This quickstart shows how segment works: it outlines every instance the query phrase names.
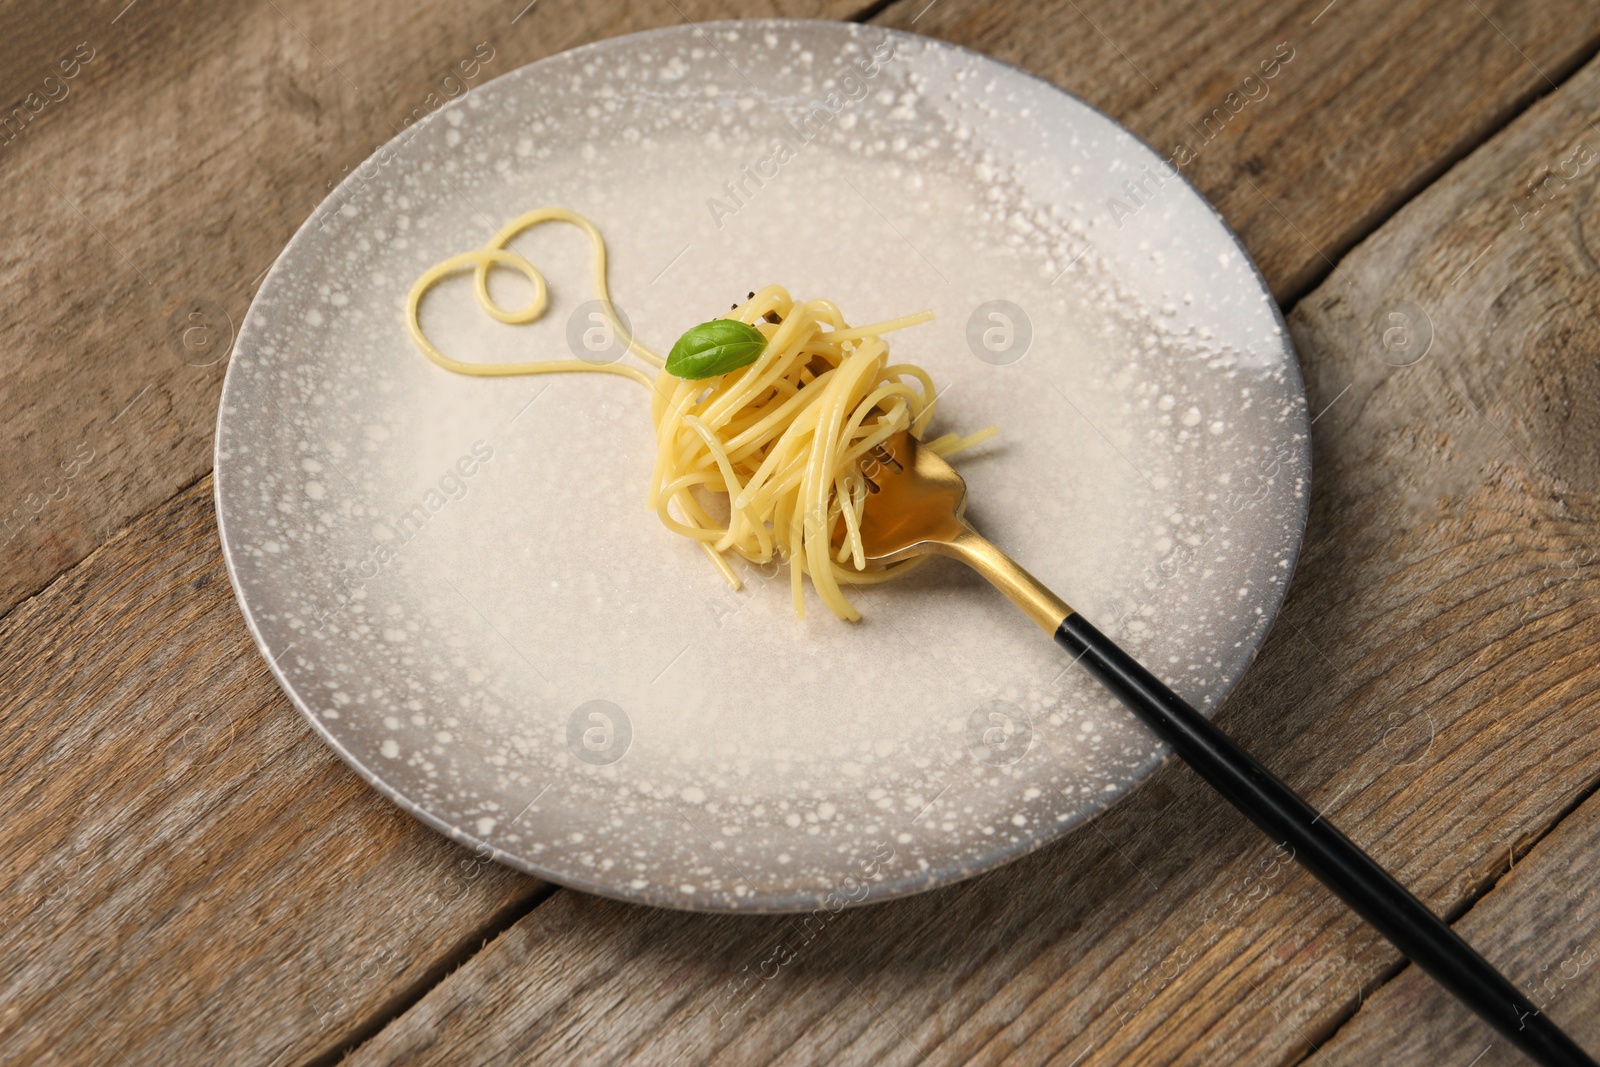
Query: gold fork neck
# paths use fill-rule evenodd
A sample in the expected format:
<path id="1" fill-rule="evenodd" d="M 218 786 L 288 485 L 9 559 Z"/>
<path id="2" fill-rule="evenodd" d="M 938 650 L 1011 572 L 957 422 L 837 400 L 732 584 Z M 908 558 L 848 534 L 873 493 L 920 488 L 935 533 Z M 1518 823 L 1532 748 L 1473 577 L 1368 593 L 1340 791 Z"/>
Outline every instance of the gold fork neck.
<path id="1" fill-rule="evenodd" d="M 974 530 L 962 520 L 962 531 L 955 538 L 940 543 L 936 550 L 960 560 L 979 573 L 1020 608 L 1045 632 L 1053 635 L 1072 610 L 1068 605 L 1002 551 Z"/>

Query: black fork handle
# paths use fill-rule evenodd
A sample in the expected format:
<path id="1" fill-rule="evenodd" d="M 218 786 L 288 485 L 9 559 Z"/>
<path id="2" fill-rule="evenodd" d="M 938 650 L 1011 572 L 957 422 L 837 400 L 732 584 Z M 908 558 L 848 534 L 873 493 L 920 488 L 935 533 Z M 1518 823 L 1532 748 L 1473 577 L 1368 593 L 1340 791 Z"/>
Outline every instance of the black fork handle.
<path id="1" fill-rule="evenodd" d="M 1385 870 L 1259 762 L 1076 612 L 1063 619 L 1054 638 L 1117 696 L 1210 785 L 1275 841 L 1290 846 L 1296 859 L 1411 960 L 1531 1058 L 1546 1067 L 1596 1067 L 1595 1062 L 1516 987 Z"/>

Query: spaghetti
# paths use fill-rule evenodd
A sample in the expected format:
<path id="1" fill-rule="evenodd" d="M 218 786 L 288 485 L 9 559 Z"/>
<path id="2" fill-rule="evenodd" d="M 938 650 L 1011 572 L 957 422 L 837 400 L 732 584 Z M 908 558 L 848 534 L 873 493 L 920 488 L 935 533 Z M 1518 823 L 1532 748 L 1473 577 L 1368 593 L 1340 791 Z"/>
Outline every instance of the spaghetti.
<path id="1" fill-rule="evenodd" d="M 604 237 L 589 219 L 570 210 L 550 206 L 520 215 L 481 248 L 447 258 L 418 277 L 407 298 L 406 317 L 411 336 L 426 356 L 447 369 L 466 375 L 511 375 L 585 371 L 623 375 L 649 388 L 657 449 L 647 500 L 667 529 L 699 543 L 736 591 L 742 584 L 724 556 L 730 551 L 753 563 L 788 561 L 795 615 L 804 617 L 801 576 L 808 573 L 820 598 L 842 620 L 860 619 L 841 587 L 887 581 L 916 565 L 917 559 L 880 568 L 867 568 L 858 529 L 868 490 L 857 465 L 863 455 L 903 429 L 920 438 L 935 411 L 935 391 L 929 374 L 911 363 L 892 363 L 882 334 L 931 320 L 929 311 L 866 326 L 851 327 L 830 300 L 795 301 L 782 286 L 766 285 L 724 316 L 757 329 L 767 343 L 753 363 L 705 380 L 683 380 L 666 371 L 664 359 L 634 338 L 617 316 L 609 296 Z M 548 287 L 534 264 L 506 246 L 522 232 L 549 221 L 569 222 L 587 234 L 594 251 L 594 285 L 603 313 L 629 353 L 658 369 L 653 377 L 634 366 L 569 359 L 505 363 L 466 362 L 446 355 L 427 338 L 419 322 L 421 300 L 439 279 L 471 268 L 478 304 L 493 318 L 512 325 L 536 321 L 548 305 Z M 534 296 L 522 309 L 507 310 L 488 293 L 488 274 L 495 265 L 519 271 L 534 287 Z M 965 437 L 950 433 L 924 445 L 945 457 L 994 435 L 992 427 Z"/>

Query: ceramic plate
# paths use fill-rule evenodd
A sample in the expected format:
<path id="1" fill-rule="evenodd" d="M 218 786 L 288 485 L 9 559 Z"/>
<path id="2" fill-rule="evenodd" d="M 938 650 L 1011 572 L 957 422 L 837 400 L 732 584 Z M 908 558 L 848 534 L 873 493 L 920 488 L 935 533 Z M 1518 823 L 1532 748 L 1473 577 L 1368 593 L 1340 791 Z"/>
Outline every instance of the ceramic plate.
<path id="1" fill-rule="evenodd" d="M 1301 381 L 1281 317 L 1254 265 L 1212 209 L 1163 159 L 1110 119 L 1033 76 L 941 41 L 853 24 L 775 21 L 687 25 L 597 43 L 484 82 L 406 130 L 342 183 L 282 252 L 242 325 L 225 383 L 215 451 L 219 527 L 240 606 L 278 680 L 315 729 L 369 782 L 431 826 L 530 873 L 601 894 L 684 909 L 797 910 L 899 896 L 967 877 L 1044 845 L 1118 801 L 1159 763 L 1167 751 L 998 594 L 955 564 L 937 559 L 902 581 L 853 593 L 865 620 L 842 624 L 809 593 L 806 619 L 793 618 L 786 574 L 739 564 L 744 589 L 732 591 L 696 546 L 666 531 L 643 502 L 654 450 L 646 391 L 616 375 L 462 378 L 428 363 L 408 340 L 401 309 L 414 277 L 527 209 L 555 203 L 588 213 L 609 237 L 613 296 L 638 336 L 658 349 L 767 282 L 835 301 L 856 324 L 932 308 L 936 321 L 889 336 L 896 353 L 924 365 L 941 389 L 935 433 L 999 426 L 998 437 L 960 457 L 976 525 L 1203 710 L 1215 709 L 1246 668 L 1276 613 L 1301 540 L 1308 488 L 1308 429 Z M 551 310 L 534 325 L 503 326 L 475 307 L 468 277 L 444 282 L 425 302 L 423 325 L 446 351 L 463 359 L 614 358 L 592 303 L 589 249 L 577 231 L 556 224 L 514 242 L 550 279 Z M 527 299 L 527 282 L 500 271 L 491 288 L 509 306 Z"/>

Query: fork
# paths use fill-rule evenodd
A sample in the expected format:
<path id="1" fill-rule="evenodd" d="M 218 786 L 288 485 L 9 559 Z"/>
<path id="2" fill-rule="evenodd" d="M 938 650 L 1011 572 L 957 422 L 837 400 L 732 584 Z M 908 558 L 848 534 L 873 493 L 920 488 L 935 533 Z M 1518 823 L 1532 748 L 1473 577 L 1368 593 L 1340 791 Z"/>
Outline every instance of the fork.
<path id="1" fill-rule="evenodd" d="M 1594 1061 L 1507 979 L 1384 869 L 1257 760 L 1036 579 L 973 529 L 965 519 L 966 483 L 951 465 L 903 430 L 861 457 L 859 464 L 868 492 L 858 529 L 865 562 L 877 567 L 929 554 L 947 555 L 967 564 L 996 587 L 1103 683 L 1210 785 L 1275 841 L 1288 846 L 1297 860 L 1412 961 L 1538 1063 L 1551 1067 L 1595 1066 Z"/>

